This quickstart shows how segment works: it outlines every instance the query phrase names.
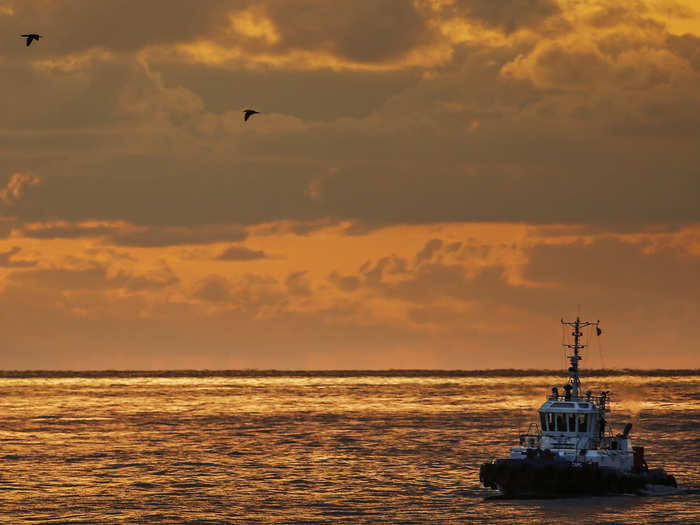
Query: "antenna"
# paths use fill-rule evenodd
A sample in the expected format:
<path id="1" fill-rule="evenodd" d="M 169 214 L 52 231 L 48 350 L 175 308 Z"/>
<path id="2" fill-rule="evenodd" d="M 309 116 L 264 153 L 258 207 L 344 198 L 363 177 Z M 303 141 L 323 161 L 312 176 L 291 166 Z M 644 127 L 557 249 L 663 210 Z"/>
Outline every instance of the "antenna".
<path id="1" fill-rule="evenodd" d="M 568 356 L 570 363 L 569 371 L 571 374 L 568 384 L 573 388 L 573 399 L 578 399 L 581 386 L 579 375 L 579 370 L 578 363 L 582 358 L 579 354 L 579 350 L 583 350 L 587 345 L 581 344 L 580 339 L 583 335 L 580 329 L 590 326 L 595 326 L 598 330 L 599 320 L 595 322 L 582 321 L 578 315 L 575 321 L 571 322 L 561 320 L 562 326 L 569 326 L 573 327 L 572 335 L 574 339 L 574 344 L 563 344 L 562 346 L 573 350 L 573 354 Z"/>

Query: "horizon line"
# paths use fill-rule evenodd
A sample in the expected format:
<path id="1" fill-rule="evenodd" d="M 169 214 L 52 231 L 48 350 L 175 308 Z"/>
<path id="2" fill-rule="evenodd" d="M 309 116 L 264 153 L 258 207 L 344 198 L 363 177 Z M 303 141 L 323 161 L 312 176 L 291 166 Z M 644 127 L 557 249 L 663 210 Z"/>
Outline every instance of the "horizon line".
<path id="1" fill-rule="evenodd" d="M 372 376 L 376 377 L 387 376 L 403 376 L 426 377 L 433 376 L 456 377 L 472 377 L 481 375 L 506 377 L 564 375 L 569 373 L 564 369 L 502 368 L 470 369 L 423 369 L 401 368 L 377 369 L 280 369 L 258 368 L 232 369 L 182 369 L 20 369 L 0 369 L 0 378 L 24 378 L 41 377 L 50 378 L 73 377 L 187 377 L 207 376 L 214 377 L 249 377 L 258 376 L 285 377 L 302 376 L 351 377 Z M 597 377 L 609 375 L 616 376 L 629 375 L 652 376 L 656 375 L 667 376 L 677 375 L 684 376 L 700 375 L 700 368 L 684 368 L 680 369 L 666 368 L 602 368 L 600 369 L 586 369 L 584 375 Z"/>

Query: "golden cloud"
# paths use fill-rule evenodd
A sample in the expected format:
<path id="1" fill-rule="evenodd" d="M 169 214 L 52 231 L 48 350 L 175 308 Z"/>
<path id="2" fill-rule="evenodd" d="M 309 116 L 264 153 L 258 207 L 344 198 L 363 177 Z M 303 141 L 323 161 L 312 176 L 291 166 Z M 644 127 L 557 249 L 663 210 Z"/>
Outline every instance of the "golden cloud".
<path id="1" fill-rule="evenodd" d="M 0 198 L 6 205 L 11 206 L 21 199 L 23 193 L 26 187 L 36 186 L 41 182 L 38 176 L 28 173 L 13 173 L 7 185 L 0 190 Z"/>

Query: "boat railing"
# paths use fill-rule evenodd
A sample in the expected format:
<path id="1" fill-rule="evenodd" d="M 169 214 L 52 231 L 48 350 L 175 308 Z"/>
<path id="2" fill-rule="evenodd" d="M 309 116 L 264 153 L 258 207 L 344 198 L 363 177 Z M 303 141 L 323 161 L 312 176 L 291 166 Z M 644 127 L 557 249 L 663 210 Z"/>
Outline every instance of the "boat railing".
<path id="1" fill-rule="evenodd" d="M 601 435 L 592 436 L 590 439 L 590 446 L 587 448 L 594 449 L 603 449 L 608 448 L 609 442 L 615 438 L 615 434 L 612 425 L 607 425 L 603 434 Z"/>
<path id="2" fill-rule="evenodd" d="M 582 403 L 583 402 L 591 402 L 597 407 L 603 409 L 608 408 L 611 401 L 611 394 L 607 392 L 599 396 L 576 396 L 563 394 L 559 395 L 550 395 L 548 399 L 553 401 L 576 402 Z"/>
<path id="3" fill-rule="evenodd" d="M 526 432 L 522 432 L 519 428 L 518 433 L 518 438 L 520 446 L 528 448 L 538 448 L 540 444 L 541 432 L 538 423 L 530 423 Z"/>

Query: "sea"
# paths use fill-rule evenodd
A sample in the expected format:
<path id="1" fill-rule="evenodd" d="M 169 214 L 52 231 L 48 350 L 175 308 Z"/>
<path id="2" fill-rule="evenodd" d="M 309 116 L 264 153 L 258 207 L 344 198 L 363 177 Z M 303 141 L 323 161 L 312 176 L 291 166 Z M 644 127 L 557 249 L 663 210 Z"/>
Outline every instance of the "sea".
<path id="1" fill-rule="evenodd" d="M 0 524 L 197 524 L 396 523 L 559 524 L 700 524 L 700 371 L 589 371 L 583 379 L 585 389 L 611 392 L 611 422 L 616 432 L 632 421 L 633 444 L 644 446 L 649 467 L 662 467 L 675 476 L 680 489 L 666 494 L 519 500 L 505 499 L 479 483 L 479 464 L 506 455 L 520 432 L 536 421 L 536 410 L 554 386 L 565 383 L 564 372 L 527 370 L 293 372 L 248 370 L 242 371 L 82 372 L 0 372 Z"/>

